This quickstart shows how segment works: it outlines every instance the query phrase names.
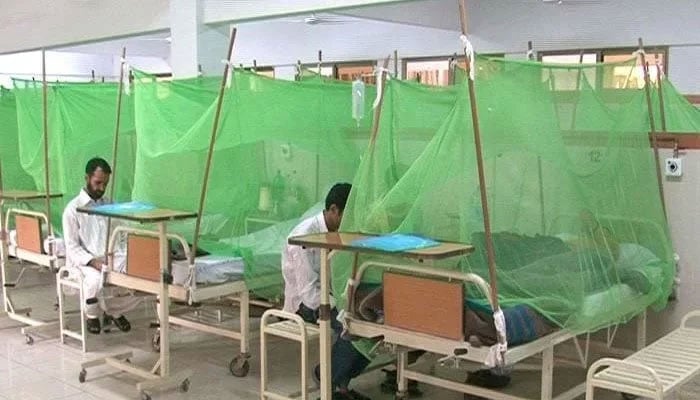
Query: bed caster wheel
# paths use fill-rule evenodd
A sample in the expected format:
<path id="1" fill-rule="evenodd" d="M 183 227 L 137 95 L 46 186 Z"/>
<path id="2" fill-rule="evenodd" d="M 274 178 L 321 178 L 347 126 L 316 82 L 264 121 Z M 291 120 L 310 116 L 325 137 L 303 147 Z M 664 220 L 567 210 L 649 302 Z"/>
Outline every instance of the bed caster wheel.
<path id="1" fill-rule="evenodd" d="M 84 369 L 82 369 L 79 374 L 78 379 L 80 383 L 84 383 L 86 379 L 86 377 L 87 371 Z"/>
<path id="2" fill-rule="evenodd" d="M 630 394 L 625 393 L 621 393 L 621 397 L 625 400 L 635 400 L 639 397 L 638 396 Z"/>
<path id="3" fill-rule="evenodd" d="M 230 371 L 233 376 L 240 377 L 246 377 L 250 369 L 250 365 L 247 358 L 241 356 L 237 356 L 230 362 L 229 367 Z"/>
<path id="4" fill-rule="evenodd" d="M 186 379 L 180 384 L 179 389 L 180 391 L 184 393 L 188 392 L 190 387 L 190 380 L 188 379 Z"/>
<path id="5" fill-rule="evenodd" d="M 28 335 L 25 335 L 25 343 L 28 345 L 32 345 L 34 344 L 34 340 L 32 336 Z"/>
<path id="6" fill-rule="evenodd" d="M 153 336 L 152 341 L 152 348 L 154 352 L 160 352 L 160 335 L 161 334 L 157 333 Z"/>
<path id="7" fill-rule="evenodd" d="M 152 400 L 151 396 L 145 392 L 142 392 L 141 395 L 141 399 L 144 400 Z"/>

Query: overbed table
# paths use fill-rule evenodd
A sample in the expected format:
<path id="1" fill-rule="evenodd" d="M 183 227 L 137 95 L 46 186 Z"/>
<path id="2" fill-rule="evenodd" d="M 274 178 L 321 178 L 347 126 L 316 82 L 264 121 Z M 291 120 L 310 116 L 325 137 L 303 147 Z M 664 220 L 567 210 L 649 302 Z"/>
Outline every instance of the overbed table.
<path id="1" fill-rule="evenodd" d="M 406 258 L 419 261 L 419 262 L 440 260 L 463 255 L 473 252 L 473 246 L 461 243 L 447 242 L 442 242 L 437 246 L 428 248 L 398 252 L 385 251 L 352 245 L 354 241 L 374 236 L 360 233 L 338 232 L 328 232 L 330 233 L 312 234 L 289 238 L 287 243 L 308 248 L 316 248 L 321 250 L 320 276 L 321 286 L 321 298 L 319 312 L 320 338 L 320 382 L 321 400 L 332 400 L 331 373 L 331 322 L 330 289 L 329 282 L 330 274 L 328 256 L 331 251 L 345 251 L 357 254 L 368 254 Z"/>
<path id="2" fill-rule="evenodd" d="M 131 221 L 143 224 L 157 224 L 159 243 L 160 284 L 155 294 L 159 296 L 158 311 L 160 322 L 160 343 L 159 360 L 150 371 L 133 366 L 128 360 L 132 356 L 130 352 L 112 356 L 83 363 L 79 379 L 84 382 L 86 373 L 85 369 L 96 365 L 107 364 L 120 370 L 146 379 L 146 381 L 137 383 L 137 388 L 144 399 L 151 399 L 146 390 L 161 389 L 179 387 L 185 391 L 189 388 L 189 372 L 185 371 L 175 375 L 170 376 L 169 329 L 169 283 L 166 279 L 169 269 L 169 250 L 166 226 L 168 222 L 194 218 L 198 215 L 192 212 L 156 208 L 149 210 L 104 210 L 87 207 L 79 207 L 77 211 L 85 214 Z"/>

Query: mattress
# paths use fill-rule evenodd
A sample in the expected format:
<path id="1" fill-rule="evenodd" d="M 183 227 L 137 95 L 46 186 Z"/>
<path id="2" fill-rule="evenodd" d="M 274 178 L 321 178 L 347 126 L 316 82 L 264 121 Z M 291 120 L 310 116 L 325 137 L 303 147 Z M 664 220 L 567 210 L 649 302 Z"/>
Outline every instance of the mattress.
<path id="1" fill-rule="evenodd" d="M 228 282 L 242 280 L 244 276 L 244 259 L 239 257 L 208 255 L 195 258 L 196 280 L 196 284 L 215 284 Z M 188 260 L 179 260 L 172 263 L 172 272 L 174 284 L 182 286 L 191 285 L 191 280 Z"/>
<path id="2" fill-rule="evenodd" d="M 53 243 L 56 255 L 60 258 L 65 258 L 65 244 L 62 238 L 45 238 L 43 245 L 44 251 L 47 255 L 49 252 L 49 244 Z M 9 245 L 13 247 L 17 246 L 17 234 L 16 230 L 10 230 L 9 235 Z"/>

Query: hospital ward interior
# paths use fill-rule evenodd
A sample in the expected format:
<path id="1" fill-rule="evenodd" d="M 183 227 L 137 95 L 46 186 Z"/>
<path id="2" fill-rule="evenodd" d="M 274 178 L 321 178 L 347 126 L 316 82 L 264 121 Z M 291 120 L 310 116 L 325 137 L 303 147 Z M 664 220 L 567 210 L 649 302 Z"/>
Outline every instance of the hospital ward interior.
<path id="1" fill-rule="evenodd" d="M 649 399 L 700 400 L 700 265 L 700 77 L 700 8 L 697 0 L 53 0 L 2 0 L 0 14 L 0 400 L 236 399 L 247 400 L 574 400 Z"/>

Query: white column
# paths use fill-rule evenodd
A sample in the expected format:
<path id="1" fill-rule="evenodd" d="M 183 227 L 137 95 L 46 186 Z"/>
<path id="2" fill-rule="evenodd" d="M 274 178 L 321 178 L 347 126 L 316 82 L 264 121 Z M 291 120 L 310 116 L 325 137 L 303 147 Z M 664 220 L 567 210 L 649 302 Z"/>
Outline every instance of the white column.
<path id="1" fill-rule="evenodd" d="M 201 0 L 170 0 L 170 30 L 171 34 L 170 61 L 174 78 L 186 78 L 197 77 L 199 70 L 198 66 L 199 54 L 199 33 L 203 16 Z"/>
<path id="2" fill-rule="evenodd" d="M 199 46 L 198 63 L 201 67 L 203 74 L 209 76 L 223 76 L 224 65 L 221 61 L 226 58 L 231 31 L 231 26 L 227 24 L 226 25 L 213 27 L 205 25 L 200 26 L 198 43 L 199 41 Z M 236 47 L 235 45 L 232 60 L 238 65 L 236 54 Z"/>

